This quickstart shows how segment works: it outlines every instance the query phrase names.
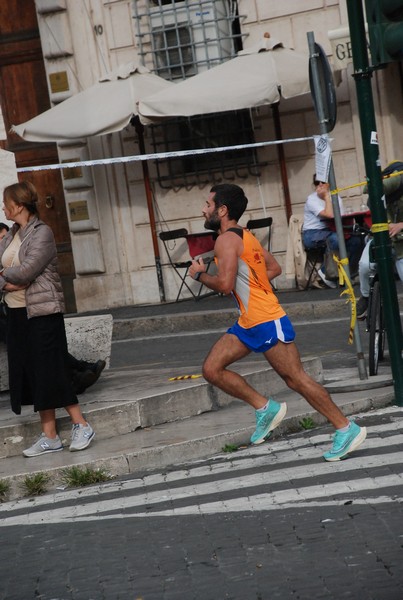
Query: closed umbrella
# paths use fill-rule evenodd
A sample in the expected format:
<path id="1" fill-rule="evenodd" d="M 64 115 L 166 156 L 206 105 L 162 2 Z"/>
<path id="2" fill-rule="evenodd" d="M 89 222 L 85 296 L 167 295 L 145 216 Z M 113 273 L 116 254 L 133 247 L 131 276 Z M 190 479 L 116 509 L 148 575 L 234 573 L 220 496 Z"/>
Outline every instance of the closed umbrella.
<path id="1" fill-rule="evenodd" d="M 105 76 L 100 82 L 73 96 L 52 108 L 24 123 L 12 126 L 12 130 L 25 140 L 35 142 L 55 142 L 111 133 L 119 131 L 128 125 L 137 114 L 137 104 L 141 98 L 151 95 L 160 90 L 174 86 L 175 85 L 151 73 L 146 67 L 133 63 L 128 63 Z M 165 297 L 152 197 L 147 162 L 142 160 L 142 165 L 146 197 L 161 301 L 165 301 Z M 143 126 L 136 119 L 135 124 L 139 142 L 140 152 L 144 154 Z"/>
<path id="2" fill-rule="evenodd" d="M 161 121 L 161 119 L 247 109 L 263 105 L 272 105 L 277 139 L 282 139 L 281 128 L 278 109 L 278 103 L 281 97 L 285 99 L 305 94 L 310 92 L 309 77 L 309 57 L 290 48 L 285 48 L 281 42 L 266 34 L 256 46 L 238 53 L 236 57 L 151 96 L 142 98 L 139 103 L 139 118 L 144 124 Z M 291 215 L 291 207 L 283 148 L 280 144 L 278 147 L 288 220 Z"/>

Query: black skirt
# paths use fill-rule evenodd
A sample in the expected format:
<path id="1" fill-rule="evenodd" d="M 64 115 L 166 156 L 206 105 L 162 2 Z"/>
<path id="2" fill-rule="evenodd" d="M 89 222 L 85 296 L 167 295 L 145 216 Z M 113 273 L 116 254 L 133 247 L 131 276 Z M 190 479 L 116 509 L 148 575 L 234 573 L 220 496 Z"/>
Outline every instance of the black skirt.
<path id="1" fill-rule="evenodd" d="M 35 411 L 39 411 L 64 407 L 79 403 L 73 389 L 68 360 L 68 354 L 63 315 L 60 313 L 28 319 L 26 308 L 7 309 L 7 348 L 9 368 L 9 380 L 11 407 L 14 413 L 20 414 L 22 405 L 33 405 Z"/>

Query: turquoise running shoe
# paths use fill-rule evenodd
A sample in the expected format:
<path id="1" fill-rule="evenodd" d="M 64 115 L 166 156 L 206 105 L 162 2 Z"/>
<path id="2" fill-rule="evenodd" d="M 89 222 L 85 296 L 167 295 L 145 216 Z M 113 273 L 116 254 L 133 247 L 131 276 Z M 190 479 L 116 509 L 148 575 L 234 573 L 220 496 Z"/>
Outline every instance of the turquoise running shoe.
<path id="1" fill-rule="evenodd" d="M 333 444 L 331 449 L 323 454 L 323 458 L 327 461 L 337 461 L 343 458 L 348 454 L 355 450 L 363 443 L 366 438 L 367 432 L 365 427 L 359 427 L 355 422 L 351 421 L 350 427 L 347 431 L 343 432 L 336 430 L 333 439 Z"/>
<path id="2" fill-rule="evenodd" d="M 269 435 L 281 422 L 284 418 L 287 411 L 286 403 L 278 403 L 269 397 L 269 403 L 267 408 L 264 412 L 255 411 L 256 419 L 256 428 L 250 439 L 251 443 L 255 445 L 262 443 Z"/>

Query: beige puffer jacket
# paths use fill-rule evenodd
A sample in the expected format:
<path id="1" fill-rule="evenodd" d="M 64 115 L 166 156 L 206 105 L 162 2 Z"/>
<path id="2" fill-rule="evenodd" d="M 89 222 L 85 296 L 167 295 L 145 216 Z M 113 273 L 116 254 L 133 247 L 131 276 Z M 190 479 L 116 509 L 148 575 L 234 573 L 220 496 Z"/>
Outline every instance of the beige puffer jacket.
<path id="1" fill-rule="evenodd" d="M 33 217 L 22 231 L 16 223 L 0 243 L 0 260 L 5 250 L 11 242 L 16 232 L 20 230 L 21 243 L 19 254 L 20 265 L 6 268 L 0 276 L 0 292 L 8 282 L 18 285 L 29 284 L 26 290 L 26 305 L 28 318 L 64 312 L 65 307 L 61 281 L 57 269 L 57 252 L 54 237 L 51 229 L 36 217 Z"/>

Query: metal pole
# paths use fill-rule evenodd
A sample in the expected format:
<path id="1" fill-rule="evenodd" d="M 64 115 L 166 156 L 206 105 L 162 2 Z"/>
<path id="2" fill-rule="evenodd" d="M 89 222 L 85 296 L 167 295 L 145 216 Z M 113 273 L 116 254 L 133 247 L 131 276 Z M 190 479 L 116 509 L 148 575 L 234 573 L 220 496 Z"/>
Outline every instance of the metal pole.
<path id="1" fill-rule="evenodd" d="M 277 149 L 279 160 L 280 165 L 281 179 L 283 187 L 284 194 L 287 223 L 288 223 L 292 215 L 291 198 L 289 188 L 288 178 L 286 164 L 284 149 L 283 144 L 278 144 Z M 271 105 L 272 110 L 275 132 L 277 140 L 283 140 L 282 131 L 278 103 Z"/>
<path id="2" fill-rule="evenodd" d="M 320 90 L 320 85 L 317 58 L 315 50 L 315 41 L 313 32 L 307 32 L 310 59 L 312 70 L 312 76 L 319 120 L 320 131 L 322 135 L 327 133 L 325 114 L 322 97 Z M 339 206 L 336 182 L 332 157 L 331 159 L 329 177 L 329 182 L 332 192 L 331 197 L 335 223 L 338 240 L 340 256 L 341 260 L 347 258 L 347 254 L 343 229 Z M 362 347 L 358 323 L 356 322 L 354 326 L 354 340 L 356 348 L 357 362 L 359 378 L 363 380 L 368 378 L 365 361 L 364 353 Z M 348 262 L 345 267 L 348 278 L 350 279 L 350 270 Z"/>
<path id="3" fill-rule="evenodd" d="M 396 286 L 394 279 L 391 245 L 388 230 L 386 210 L 382 200 L 383 194 L 382 174 L 381 174 L 375 115 L 371 84 L 372 70 L 369 66 L 365 32 L 365 26 L 362 2 L 355 0 L 347 0 L 347 5 L 354 70 L 354 77 L 356 88 L 362 140 L 373 226 L 372 225 L 373 241 L 379 277 L 385 317 L 385 321 L 394 386 L 396 404 L 403 407 L 403 360 L 402 356 L 403 340 Z"/>
<path id="4" fill-rule="evenodd" d="M 147 161 L 141 161 L 142 165 L 143 176 L 148 210 L 155 261 L 158 282 L 160 299 L 161 303 L 166 301 L 165 294 L 159 249 L 156 231 L 156 224 L 153 205 L 153 201 Z M 140 154 L 145 154 L 144 133 L 144 128 L 139 119 L 135 116 L 134 123 L 138 139 Z"/>

